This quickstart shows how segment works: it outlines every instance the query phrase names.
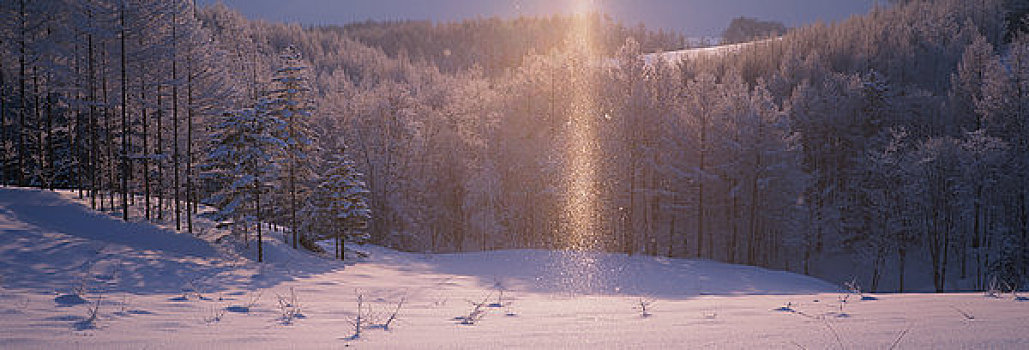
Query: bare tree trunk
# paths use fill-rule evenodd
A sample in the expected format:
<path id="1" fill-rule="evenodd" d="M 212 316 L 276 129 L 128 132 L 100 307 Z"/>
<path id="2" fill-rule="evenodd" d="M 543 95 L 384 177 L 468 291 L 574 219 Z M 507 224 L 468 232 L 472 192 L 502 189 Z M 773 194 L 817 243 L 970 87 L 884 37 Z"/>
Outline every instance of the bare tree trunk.
<path id="1" fill-rule="evenodd" d="M 255 195 L 256 208 L 257 228 L 257 235 L 258 257 L 258 262 L 263 262 L 263 237 L 261 225 L 262 214 L 261 199 L 261 190 L 259 187 Z"/>
<path id="2" fill-rule="evenodd" d="M 931 210 L 931 214 L 926 215 L 926 232 L 929 239 L 929 250 L 932 268 L 934 286 L 937 292 L 942 292 L 940 280 L 940 274 L 943 252 L 941 247 L 942 235 L 939 214 L 940 207 L 938 209 L 939 199 L 932 199 Z M 936 180 L 930 177 L 931 182 Z"/>
<path id="3" fill-rule="evenodd" d="M 1021 233 L 1021 253 L 1019 257 L 1023 272 L 1023 276 L 1029 276 L 1029 261 L 1026 260 L 1029 250 L 1029 206 L 1027 206 L 1027 202 L 1029 202 L 1029 191 L 1026 190 L 1025 170 L 1023 170 L 1023 176 L 1021 194 L 1019 197 L 1019 210 Z"/>
<path id="4" fill-rule="evenodd" d="M 903 294 L 904 290 L 905 274 L 906 264 L 907 250 L 904 248 L 898 248 L 898 256 L 899 264 L 898 269 L 899 283 L 898 292 Z"/>
<path id="5" fill-rule="evenodd" d="M 187 231 L 193 234 L 193 215 L 192 204 L 196 200 L 192 183 L 193 153 L 193 140 L 192 135 L 193 113 L 193 71 L 192 52 L 187 57 L 187 107 L 186 111 L 187 115 L 186 126 L 186 167 L 185 171 L 186 181 L 185 185 L 186 197 L 186 213 Z"/>
<path id="6" fill-rule="evenodd" d="M 34 126 L 36 134 L 35 146 L 36 160 L 34 163 L 35 167 L 35 178 L 38 183 L 38 187 L 42 189 L 47 187 L 44 176 L 45 160 L 43 142 L 44 144 L 43 114 L 41 107 L 42 103 L 40 98 L 41 94 L 39 79 L 39 67 L 34 65 L 32 68 L 32 73 L 33 97 L 34 101 L 33 106 Z"/>
<path id="7" fill-rule="evenodd" d="M 873 262 L 873 269 L 870 290 L 870 292 L 874 293 L 878 291 L 878 287 L 881 275 L 882 275 L 882 266 L 884 262 L 885 256 L 885 251 L 883 248 L 879 247 L 876 252 L 876 255 Z"/>
<path id="8" fill-rule="evenodd" d="M 757 232 L 758 230 L 757 218 L 758 212 L 758 204 L 760 200 L 758 181 L 757 175 L 756 173 L 751 182 L 751 202 L 749 206 L 748 221 L 749 219 L 748 232 L 749 237 L 748 241 L 747 262 L 748 265 L 753 265 L 757 264 L 758 245 L 759 237 Z"/>
<path id="9" fill-rule="evenodd" d="M 141 127 L 142 129 L 142 167 L 144 187 L 144 214 L 147 221 L 151 221 L 151 190 L 150 167 L 150 155 L 148 125 L 149 121 L 146 93 L 145 73 L 143 60 L 139 60 L 139 93 L 142 123 Z M 140 36 L 139 41 L 140 46 L 143 47 L 143 36 Z"/>
<path id="10" fill-rule="evenodd" d="M 941 292 L 945 290 L 947 273 L 946 275 L 948 260 L 949 250 L 953 227 L 953 220 L 949 212 L 945 214 L 944 225 L 944 240 L 942 248 L 942 259 L 940 269 L 940 282 L 938 287 L 938 291 Z"/>
<path id="11" fill-rule="evenodd" d="M 674 240 L 675 227 L 676 217 L 674 213 L 670 214 L 671 218 L 670 223 L 668 234 L 669 245 L 668 246 L 668 252 L 667 257 L 674 257 L 674 244 L 675 238 Z M 674 204 L 674 199 L 673 202 Z"/>
<path id="12" fill-rule="evenodd" d="M 4 59 L 0 59 L 0 187 L 7 187 L 9 179 L 8 174 L 8 150 L 7 146 L 8 138 L 7 115 L 7 100 L 8 96 L 3 63 Z M 0 45 L 5 44 L 1 40 Z"/>
<path id="13" fill-rule="evenodd" d="M 648 242 L 650 251 L 649 250 L 649 255 L 658 256 L 657 239 L 657 214 L 659 211 L 661 197 L 653 192 L 649 195 L 650 206 L 648 212 L 648 227 L 645 242 Z M 650 174 L 649 179 L 650 184 L 649 189 L 656 189 L 655 181 L 656 182 L 654 169 L 651 167 L 649 171 Z"/>
<path id="14" fill-rule="evenodd" d="M 179 131 L 178 112 L 178 104 L 179 100 L 178 93 L 178 84 L 177 82 L 172 85 L 172 102 L 173 106 L 172 110 L 173 132 L 173 153 L 172 157 L 173 167 L 173 174 L 174 208 L 175 214 L 176 230 L 181 230 L 181 218 L 180 177 L 179 140 L 178 135 Z M 172 76 L 173 80 L 177 80 L 177 61 L 178 57 L 177 52 L 177 23 L 176 14 L 173 13 L 172 18 Z"/>
<path id="15" fill-rule="evenodd" d="M 739 211 L 739 196 L 735 194 L 731 194 L 732 199 L 731 216 L 730 214 L 729 224 L 731 227 L 731 234 L 726 252 L 727 254 L 726 258 L 729 263 L 734 264 L 736 263 L 736 259 L 738 247 L 739 227 L 738 221 L 740 220 Z M 735 187 L 739 179 L 733 179 L 730 186 Z"/>
<path id="16" fill-rule="evenodd" d="M 75 157 L 74 161 L 75 167 L 76 185 L 78 192 L 78 197 L 80 200 L 84 198 L 84 182 L 83 175 L 84 171 L 83 158 L 83 146 L 81 142 L 82 136 L 82 111 L 80 107 L 75 107 L 74 127 L 69 126 L 69 149 Z M 75 89 L 75 94 L 74 99 L 80 102 L 83 100 L 82 90 L 81 59 L 79 52 L 78 32 L 76 32 L 75 39 L 75 43 L 73 47 L 73 56 L 75 81 L 74 85 Z"/>
<path id="17" fill-rule="evenodd" d="M 689 243 L 688 239 L 689 235 L 687 231 L 688 230 L 683 230 L 682 237 L 682 257 L 687 257 L 689 254 L 689 248 L 688 243 Z M 685 213 L 687 210 L 684 209 L 684 216 L 688 218 L 689 213 Z"/>
<path id="18" fill-rule="evenodd" d="M 625 219 L 625 235 L 623 243 L 623 250 L 627 255 L 632 255 L 635 249 L 634 245 L 636 238 L 635 211 L 636 196 L 637 160 L 637 156 L 635 134 L 636 125 L 630 125 L 635 123 L 631 123 L 627 125 L 629 136 L 629 167 L 628 171 L 629 183 L 629 202 L 626 208 Z M 638 112 L 634 102 L 631 99 L 630 102 L 633 106 L 631 120 L 635 120 Z M 630 91 L 629 99 L 633 98 Z"/>
<path id="19" fill-rule="evenodd" d="M 46 116 L 46 132 L 47 138 L 46 147 L 47 171 L 45 171 L 47 188 L 52 191 L 55 189 L 56 171 L 56 166 L 54 148 L 54 141 L 53 114 L 54 92 L 46 91 L 46 108 L 45 112 Z M 51 79 L 48 77 L 47 82 L 50 83 Z"/>
<path id="20" fill-rule="evenodd" d="M 165 133 L 163 126 L 165 108 L 163 102 L 163 97 L 161 89 L 162 85 L 158 84 L 155 88 L 156 92 L 156 104 L 157 110 L 155 139 L 156 137 L 156 148 L 155 153 L 159 155 L 156 164 L 157 177 L 156 192 L 158 202 L 157 205 L 157 217 L 158 221 L 163 221 L 165 208 L 165 178 L 164 171 L 166 160 L 166 155 L 163 142 Z"/>
<path id="21" fill-rule="evenodd" d="M 290 219 L 291 225 L 290 229 L 292 234 L 292 246 L 294 249 L 298 249 L 298 233 L 296 209 L 297 205 L 296 186 L 296 156 L 291 152 L 291 165 L 289 171 L 290 203 Z M 291 126 L 293 117 L 291 115 Z"/>
<path id="22" fill-rule="evenodd" d="M 127 87 L 128 83 L 127 74 L 127 68 L 126 23 L 125 19 L 126 13 L 125 3 L 123 2 L 120 8 L 120 34 L 121 56 L 120 60 L 121 74 L 121 127 L 122 131 L 121 138 L 121 167 L 122 219 L 127 222 L 129 218 L 128 186 L 129 172 L 129 143 L 128 139 L 129 131 L 129 126 L 127 117 L 128 103 Z"/>
<path id="23" fill-rule="evenodd" d="M 696 255 L 698 258 L 703 256 L 704 234 L 704 181 L 706 168 L 707 142 L 707 118 L 706 111 L 701 111 L 701 118 L 699 168 L 697 181 L 698 186 L 697 228 L 697 244 Z"/>
<path id="24" fill-rule="evenodd" d="M 288 137 L 295 142 L 290 143 L 289 156 L 289 171 L 288 176 L 290 199 L 290 228 L 292 236 L 292 245 L 293 249 L 298 249 L 298 234 L 297 215 L 296 176 L 296 170 L 298 163 L 296 156 L 296 126 L 295 113 L 290 113 L 288 123 Z"/>
<path id="25" fill-rule="evenodd" d="M 92 34 L 87 34 L 88 48 L 88 55 L 89 93 L 89 102 L 88 125 L 90 138 L 89 143 L 89 156 L 88 156 L 90 180 L 90 197 L 92 209 L 97 209 L 98 175 L 97 163 L 99 151 L 97 140 L 97 114 L 96 71 L 94 57 L 94 47 Z M 91 11 L 88 18 L 92 19 Z"/>
<path id="26" fill-rule="evenodd" d="M 28 18 L 26 12 L 26 0 L 21 0 L 19 10 L 19 21 L 21 34 L 18 42 L 19 48 L 19 94 L 20 98 L 19 109 L 19 121 L 17 127 L 15 128 L 17 135 L 18 160 L 17 164 L 18 172 L 18 186 L 27 186 L 26 175 L 26 165 L 27 151 L 24 136 L 26 129 L 27 100 L 26 93 L 27 55 L 26 42 L 28 39 L 28 29 L 27 22 Z"/>
<path id="27" fill-rule="evenodd" d="M 106 42 L 102 44 L 103 48 L 102 53 L 101 74 L 104 111 L 105 129 L 105 143 L 107 156 L 105 169 L 107 173 L 108 181 L 108 186 L 107 193 L 109 201 L 109 207 L 112 212 L 116 210 L 115 201 L 117 183 L 115 167 L 116 162 L 114 152 L 115 145 L 114 140 L 113 127 L 111 121 L 111 106 L 109 98 L 109 93 L 107 71 L 106 67 L 108 67 L 110 62 L 107 56 L 109 52 Z"/>

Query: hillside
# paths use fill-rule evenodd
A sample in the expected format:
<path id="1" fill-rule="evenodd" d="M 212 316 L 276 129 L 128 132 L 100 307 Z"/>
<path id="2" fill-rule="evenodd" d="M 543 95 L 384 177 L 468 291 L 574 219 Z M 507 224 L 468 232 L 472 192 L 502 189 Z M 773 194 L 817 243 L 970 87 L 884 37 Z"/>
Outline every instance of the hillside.
<path id="1" fill-rule="evenodd" d="M 743 43 L 732 44 L 701 48 L 678 50 L 668 51 L 644 55 L 643 58 L 647 64 L 651 64 L 660 59 L 665 62 L 673 64 L 683 60 L 702 58 L 716 58 L 739 52 L 745 49 L 750 49 L 770 43 L 781 41 L 781 38 L 776 38 Z"/>
<path id="2" fill-rule="evenodd" d="M 265 240 L 269 263 L 258 264 L 248 259 L 249 250 L 241 245 L 211 242 L 143 223 L 125 223 L 77 203 L 74 193 L 8 188 L 0 189 L 0 275 L 0 349 L 68 347 L 106 349 L 148 344 L 148 348 L 332 348 L 350 346 L 373 348 L 531 348 L 724 347 L 884 348 L 898 340 L 901 348 L 958 347 L 1025 348 L 1029 343 L 1024 334 L 1029 304 L 1014 301 L 1007 295 L 988 299 L 979 294 L 859 296 L 840 292 L 828 283 L 796 274 L 706 261 L 594 253 L 518 250 L 460 254 L 412 254 L 371 246 L 363 247 L 372 257 L 346 265 L 289 249 L 270 235 Z M 352 339 L 357 295 L 363 295 L 363 333 Z M 399 311 L 387 331 L 382 325 L 402 301 Z M 206 238 L 219 236 L 201 222 Z M 95 319 L 89 311 L 99 304 Z"/>

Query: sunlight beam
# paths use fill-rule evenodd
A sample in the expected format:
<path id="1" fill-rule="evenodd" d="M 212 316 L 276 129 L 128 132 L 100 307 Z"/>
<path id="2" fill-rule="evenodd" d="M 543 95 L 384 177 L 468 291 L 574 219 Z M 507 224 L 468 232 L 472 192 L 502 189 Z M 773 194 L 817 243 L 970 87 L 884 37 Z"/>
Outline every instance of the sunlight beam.
<path id="1" fill-rule="evenodd" d="M 569 63 L 576 69 L 572 77 L 572 113 L 569 124 L 568 167 L 567 182 L 568 188 L 566 209 L 567 219 L 568 248 L 576 250 L 592 250 L 596 248 L 597 221 L 596 174 L 596 163 L 594 151 L 596 147 L 596 134 L 591 116 L 595 112 L 594 85 L 591 70 L 596 53 L 592 43 L 592 30 L 589 15 L 593 5 L 592 0 L 579 0 L 576 4 L 576 22 L 570 40 L 572 55 Z"/>

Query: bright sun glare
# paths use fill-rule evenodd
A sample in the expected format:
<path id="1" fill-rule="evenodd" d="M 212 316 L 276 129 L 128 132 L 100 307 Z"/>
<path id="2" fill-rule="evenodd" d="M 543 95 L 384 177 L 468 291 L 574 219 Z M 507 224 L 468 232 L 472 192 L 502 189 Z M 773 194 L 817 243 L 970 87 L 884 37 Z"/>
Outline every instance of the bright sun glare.
<path id="1" fill-rule="evenodd" d="M 566 153 L 568 164 L 565 177 L 566 184 L 564 230 L 565 259 L 556 268 L 565 279 L 566 287 L 572 290 L 586 291 L 600 287 L 602 277 L 597 269 L 596 262 L 592 254 L 599 249 L 599 233 L 596 169 L 597 163 L 595 149 L 597 135 L 591 120 L 596 110 L 595 95 L 595 82 L 591 73 L 592 62 L 597 56 L 592 41 L 591 25 L 587 15 L 593 7 L 593 0 L 578 0 L 576 4 L 577 23 L 570 34 L 571 50 L 575 53 L 568 64 L 575 66 L 571 91 L 573 104 L 569 124 L 569 135 Z"/>
<path id="2" fill-rule="evenodd" d="M 585 73 L 574 77 L 573 100 L 573 113 L 570 126 L 571 135 L 567 149 L 570 164 L 567 176 L 568 186 L 568 201 L 566 206 L 568 226 L 566 232 L 570 239 L 568 243 L 572 249 L 589 250 L 597 228 L 595 224 L 596 204 L 594 182 L 595 184 L 595 163 L 593 151 L 596 136 L 590 121 L 590 116 L 594 109 L 593 82 L 587 68 L 578 71 Z M 585 58 L 586 62 L 578 62 L 585 64 L 594 57 L 589 20 L 581 14 L 572 34 L 572 44 L 578 46 L 573 49 Z M 577 2 L 579 8 L 588 9 L 592 4 L 592 0 L 581 0 Z"/>

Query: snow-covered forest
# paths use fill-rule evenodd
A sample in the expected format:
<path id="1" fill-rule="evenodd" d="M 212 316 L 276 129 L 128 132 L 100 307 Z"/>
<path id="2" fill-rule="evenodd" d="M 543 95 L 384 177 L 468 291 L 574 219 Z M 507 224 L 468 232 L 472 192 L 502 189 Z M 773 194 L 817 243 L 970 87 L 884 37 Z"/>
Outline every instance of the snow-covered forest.
<path id="1" fill-rule="evenodd" d="M 277 236 L 296 249 L 318 249 L 314 241 L 368 242 L 413 252 L 460 252 L 526 248 L 556 250 L 583 247 L 567 235 L 570 151 L 572 135 L 585 123 L 598 136 L 586 146 L 596 156 L 587 190 L 595 200 L 589 249 L 637 255 L 698 258 L 792 271 L 839 281 L 854 276 L 872 291 L 906 291 L 926 280 L 934 291 L 1016 289 L 1029 275 L 1029 34 L 1020 32 L 1028 5 L 1021 1 L 898 0 L 842 22 L 793 28 L 780 38 L 669 62 L 649 54 L 695 46 L 681 35 L 620 24 L 601 14 L 511 19 L 478 19 L 457 23 L 393 22 L 317 28 L 250 20 L 223 5 L 199 7 L 186 0 L 7 0 L 0 2 L 0 184 L 76 191 L 96 209 L 115 213 L 124 219 L 169 223 L 191 234 L 202 204 L 220 209 L 204 218 L 222 222 L 239 241 Z M 579 50 L 568 33 L 576 20 L 592 27 L 591 52 Z M 571 117 L 583 109 L 578 99 L 584 92 L 592 97 L 585 121 Z"/>

